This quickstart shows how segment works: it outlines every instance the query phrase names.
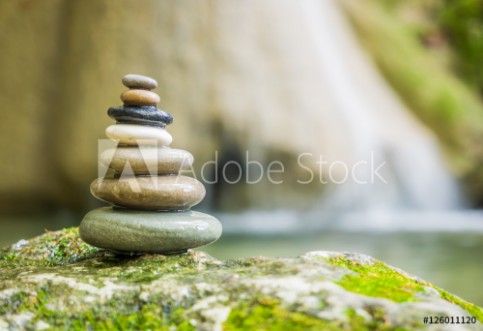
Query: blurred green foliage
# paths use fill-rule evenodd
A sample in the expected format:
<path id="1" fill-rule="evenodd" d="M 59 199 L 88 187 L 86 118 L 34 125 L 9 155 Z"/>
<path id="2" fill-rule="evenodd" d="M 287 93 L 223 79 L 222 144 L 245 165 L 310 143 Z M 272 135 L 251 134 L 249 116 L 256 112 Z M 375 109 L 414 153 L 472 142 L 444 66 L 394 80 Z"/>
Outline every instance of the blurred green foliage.
<path id="1" fill-rule="evenodd" d="M 483 0 L 442 0 L 435 3 L 433 10 L 433 14 L 438 24 L 457 55 L 455 63 L 456 67 L 463 77 L 473 85 L 483 94 L 483 9 Z"/>

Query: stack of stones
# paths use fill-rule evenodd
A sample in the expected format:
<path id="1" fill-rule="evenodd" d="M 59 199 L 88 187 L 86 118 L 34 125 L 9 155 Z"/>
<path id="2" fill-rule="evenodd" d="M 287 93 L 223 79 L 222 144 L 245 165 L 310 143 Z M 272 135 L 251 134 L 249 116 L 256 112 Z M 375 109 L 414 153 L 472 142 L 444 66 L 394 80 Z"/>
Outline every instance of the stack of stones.
<path id="1" fill-rule="evenodd" d="M 130 89 L 120 94 L 124 105 L 120 107 L 113 107 L 108 110 L 108 116 L 116 120 L 116 124 L 109 126 L 106 130 L 107 137 L 118 142 L 117 147 L 105 150 L 100 156 L 100 162 L 110 169 L 110 175 L 95 180 L 91 185 L 91 193 L 97 198 L 112 204 L 113 206 L 96 209 L 86 214 L 80 226 L 80 236 L 85 242 L 98 247 L 126 254 L 147 253 L 155 253 L 170 254 L 184 252 L 190 249 L 208 244 L 218 239 L 221 234 L 221 225 L 213 216 L 189 210 L 203 199 L 205 192 L 203 184 L 193 178 L 179 175 L 180 170 L 193 164 L 193 157 L 189 152 L 169 147 L 173 139 L 165 127 L 174 121 L 170 114 L 156 107 L 161 98 L 151 90 L 157 87 L 157 82 L 153 79 L 145 76 L 129 74 L 122 79 L 123 84 Z"/>

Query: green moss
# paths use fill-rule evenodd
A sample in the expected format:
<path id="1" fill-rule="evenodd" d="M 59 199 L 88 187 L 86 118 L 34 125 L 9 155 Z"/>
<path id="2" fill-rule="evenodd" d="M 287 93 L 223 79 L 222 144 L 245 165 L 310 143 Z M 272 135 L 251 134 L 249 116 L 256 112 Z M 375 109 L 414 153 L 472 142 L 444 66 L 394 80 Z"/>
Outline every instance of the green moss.
<path id="1" fill-rule="evenodd" d="M 376 261 L 372 264 L 364 264 L 340 256 L 326 259 L 331 264 L 349 269 L 356 273 L 343 276 L 337 283 L 346 289 L 353 292 L 363 294 L 368 296 L 385 298 L 398 302 L 419 301 L 414 295 L 419 292 L 425 292 L 424 287 L 431 287 L 438 291 L 442 298 L 459 306 L 483 323 L 483 309 L 475 305 L 465 301 L 439 288 L 428 282 L 415 280 L 408 277 L 379 261 Z"/>
<path id="2" fill-rule="evenodd" d="M 305 313 L 291 311 L 280 306 L 280 301 L 269 297 L 262 297 L 255 301 L 238 303 L 236 307 L 232 309 L 228 317 L 223 326 L 223 331 L 230 331 L 234 330 L 241 331 L 245 330 L 270 331 L 282 331 L 286 330 L 297 331 L 323 330 L 330 331 L 350 330 L 367 331 L 404 331 L 409 329 L 391 326 L 384 319 L 384 315 L 377 309 L 368 312 L 371 314 L 372 320 L 366 321 L 363 317 L 358 315 L 354 310 L 348 309 L 346 312 L 347 321 L 340 320 L 334 321 L 325 320 Z"/>
<path id="3" fill-rule="evenodd" d="M 292 312 L 280 307 L 277 300 L 269 298 L 261 298 L 254 302 L 242 302 L 232 309 L 228 317 L 223 326 L 224 331 L 241 330 L 275 331 L 288 330 L 294 331 L 327 330 L 344 330 L 340 325 L 319 319 L 319 318 L 298 312 Z"/>
<path id="4" fill-rule="evenodd" d="M 56 232 L 47 232 L 45 239 L 45 246 L 50 253 L 49 262 L 52 265 L 61 265 L 75 262 L 98 251 L 98 249 L 89 245 L 81 240 L 78 234 L 78 228 L 66 228 L 59 237 Z"/>
<path id="5" fill-rule="evenodd" d="M 28 293 L 21 291 L 20 291 L 6 299 L 4 299 L 0 300 L 0 314 L 5 314 L 10 313 L 19 309 L 19 308 L 25 300 L 29 297 Z"/>
<path id="6" fill-rule="evenodd" d="M 25 247 L 15 251 L 4 249 L 0 252 L 0 267 L 9 269 L 29 266 L 33 266 L 37 267 L 63 265 L 79 261 L 100 251 L 98 248 L 91 246 L 81 240 L 78 234 L 78 228 L 73 227 L 64 229 L 62 231 L 52 232 L 47 231 L 44 235 L 32 239 Z"/>
<path id="7" fill-rule="evenodd" d="M 429 286 L 435 289 L 440 293 L 441 297 L 450 302 L 455 304 L 459 306 L 465 310 L 472 316 L 476 318 L 481 323 L 483 323 L 483 309 L 471 303 L 465 301 L 460 298 L 453 295 L 444 290 L 433 285 L 428 283 L 428 287 Z"/>
<path id="8" fill-rule="evenodd" d="M 349 309 L 345 312 L 351 323 L 352 330 L 359 330 L 363 331 L 367 330 L 388 331 L 409 331 L 410 329 L 405 328 L 401 327 L 391 326 L 387 320 L 386 315 L 383 309 L 378 307 L 370 307 L 366 310 L 373 319 L 367 322 L 363 317 L 358 315 L 354 309 Z M 419 325 L 415 325 L 413 330 L 423 325 L 417 324 Z"/>
<path id="9" fill-rule="evenodd" d="M 23 302 L 14 312 L 19 312 L 36 311 L 34 322 L 41 320 L 55 327 L 48 330 L 151 330 L 167 331 L 172 329 L 188 331 L 195 330 L 185 315 L 185 309 L 182 307 L 175 307 L 168 303 L 163 303 L 155 300 L 145 304 L 141 304 L 136 300 L 125 298 L 121 300 L 114 299 L 104 304 L 102 308 L 97 306 L 87 307 L 87 310 L 82 310 L 70 313 L 58 310 L 48 305 L 48 301 L 56 294 L 50 293 L 48 289 L 42 289 L 34 296 L 24 295 Z"/>
<path id="10" fill-rule="evenodd" d="M 337 283 L 346 289 L 353 292 L 369 296 L 385 298 L 397 302 L 418 301 L 414 294 L 418 292 L 424 292 L 424 286 L 418 281 L 408 278 L 385 264 L 381 262 L 377 261 L 372 264 L 362 264 L 342 257 L 328 259 L 329 263 L 347 268 L 355 272 L 355 274 L 349 274 L 342 277 Z"/>
<path id="11" fill-rule="evenodd" d="M 88 311 L 83 314 L 74 317 L 69 325 L 59 326 L 58 330 L 62 330 L 68 327 L 73 330 L 94 330 L 98 331 L 123 330 L 152 330 L 167 331 L 175 329 L 181 331 L 194 331 L 195 329 L 183 315 L 185 309 L 179 308 L 167 315 L 164 313 L 162 307 L 154 304 L 149 304 L 141 307 L 138 312 L 127 314 L 120 314 L 116 313 L 104 314 Z"/>

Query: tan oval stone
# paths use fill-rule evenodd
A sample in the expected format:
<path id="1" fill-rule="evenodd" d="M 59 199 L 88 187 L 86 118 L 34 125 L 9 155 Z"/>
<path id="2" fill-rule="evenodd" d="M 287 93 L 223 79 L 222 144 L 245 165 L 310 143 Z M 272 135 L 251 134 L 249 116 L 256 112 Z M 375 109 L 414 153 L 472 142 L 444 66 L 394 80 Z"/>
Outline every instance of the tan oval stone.
<path id="1" fill-rule="evenodd" d="M 181 169 L 189 169 L 193 162 L 193 156 L 188 151 L 166 147 L 162 147 L 158 148 L 149 146 L 140 146 L 138 147 L 121 147 L 109 149 L 103 152 L 100 157 L 100 162 L 105 166 L 110 168 L 123 175 L 130 175 L 134 174 L 139 175 L 174 174 L 178 174 Z"/>
<path id="2" fill-rule="evenodd" d="M 121 99 L 125 104 L 130 105 L 155 105 L 159 103 L 160 99 L 159 95 L 153 92 L 147 90 L 135 89 L 129 89 L 131 90 L 124 91 L 121 95 Z"/>
<path id="3" fill-rule="evenodd" d="M 92 182 L 90 189 L 92 194 L 97 198 L 115 205 L 129 208 L 145 210 L 186 210 L 199 203 L 204 197 L 206 192 L 202 183 L 193 178 L 185 176 L 174 176 L 167 175 L 163 176 L 129 176 L 113 179 L 108 179 L 100 178 Z"/>

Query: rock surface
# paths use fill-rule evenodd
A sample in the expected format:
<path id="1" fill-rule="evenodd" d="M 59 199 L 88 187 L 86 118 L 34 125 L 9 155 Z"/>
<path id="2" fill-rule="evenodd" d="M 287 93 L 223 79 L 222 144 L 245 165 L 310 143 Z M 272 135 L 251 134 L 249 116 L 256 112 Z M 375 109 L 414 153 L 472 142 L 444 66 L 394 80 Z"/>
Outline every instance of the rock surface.
<path id="1" fill-rule="evenodd" d="M 191 251 L 186 254 L 169 256 L 147 255 L 136 257 L 119 256 L 99 250 L 81 241 L 75 228 L 45 234 L 27 241 L 23 240 L 0 251 L 0 329 L 13 330 L 67 329 L 71 330 L 128 329 L 177 330 L 448 330 L 482 330 L 483 310 L 420 279 L 364 255 L 332 252 L 311 252 L 297 258 L 271 258 L 259 257 L 222 261 L 217 260 L 202 252 Z M 477 320 L 476 324 L 453 325 L 423 325 L 423 316 L 474 316 Z"/>

